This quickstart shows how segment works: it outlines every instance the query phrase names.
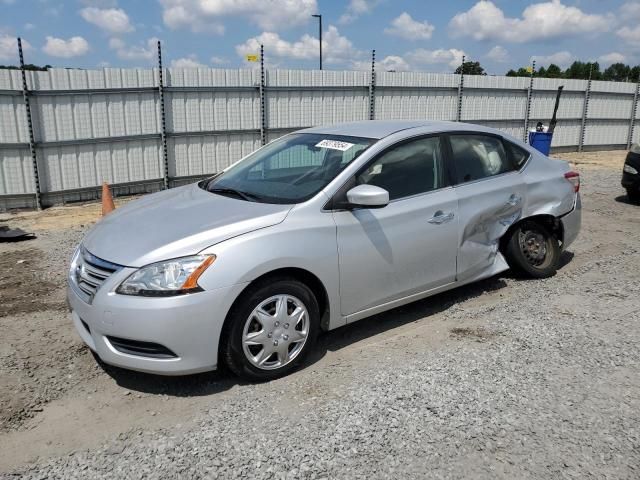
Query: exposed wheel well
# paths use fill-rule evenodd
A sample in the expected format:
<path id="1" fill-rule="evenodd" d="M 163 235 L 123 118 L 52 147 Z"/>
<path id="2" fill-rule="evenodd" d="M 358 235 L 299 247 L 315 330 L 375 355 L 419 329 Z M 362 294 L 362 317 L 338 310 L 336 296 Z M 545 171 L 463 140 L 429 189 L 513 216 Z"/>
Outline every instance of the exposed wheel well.
<path id="1" fill-rule="evenodd" d="M 564 232 L 562 222 L 560 219 L 548 214 L 543 214 L 541 215 L 536 215 L 524 218 L 521 219 L 510 227 L 501 238 L 501 251 L 504 251 L 506 244 L 511 236 L 511 234 L 522 222 L 527 221 L 537 222 L 545 227 L 553 233 L 562 245 L 564 237 Z"/>

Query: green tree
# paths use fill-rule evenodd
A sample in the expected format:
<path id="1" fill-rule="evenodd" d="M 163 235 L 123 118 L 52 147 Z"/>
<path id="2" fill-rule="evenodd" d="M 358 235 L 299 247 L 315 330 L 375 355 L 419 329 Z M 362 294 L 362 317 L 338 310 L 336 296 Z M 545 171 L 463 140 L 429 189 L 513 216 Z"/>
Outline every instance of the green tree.
<path id="1" fill-rule="evenodd" d="M 464 70 L 464 74 L 469 75 L 486 75 L 485 69 L 481 66 L 479 62 L 466 61 L 454 71 L 457 74 L 461 74 Z"/>
<path id="2" fill-rule="evenodd" d="M 52 67 L 50 66 L 52 65 L 39 66 L 32 64 L 25 64 L 25 70 L 36 71 L 45 71 Z M 9 65 L 0 65 L 0 69 L 20 69 L 20 67 L 19 66 Z"/>
<path id="3" fill-rule="evenodd" d="M 636 82 L 640 81 L 640 65 L 631 68 L 630 71 L 629 77 L 631 82 Z"/>
<path id="4" fill-rule="evenodd" d="M 549 78 L 560 78 L 563 76 L 563 72 L 561 68 L 557 65 L 552 63 L 553 64 L 550 64 L 546 71 L 546 77 Z"/>
<path id="5" fill-rule="evenodd" d="M 623 63 L 614 63 L 607 68 L 603 73 L 603 79 L 611 81 L 627 81 L 630 75 L 631 71 L 631 67 Z"/>
<path id="6" fill-rule="evenodd" d="M 591 78 L 594 80 L 598 80 L 602 78 L 602 74 L 600 71 L 600 67 L 598 62 L 586 62 L 576 61 L 564 72 L 564 77 L 570 79 L 588 79 L 590 70 L 591 70 Z"/>
<path id="7" fill-rule="evenodd" d="M 547 69 L 543 66 L 537 70 L 535 74 L 536 76 L 545 78 L 548 77 L 548 73 Z"/>
<path id="8" fill-rule="evenodd" d="M 512 69 L 507 72 L 506 76 L 515 77 L 529 77 L 531 74 L 527 67 L 521 67 L 516 71 Z"/>

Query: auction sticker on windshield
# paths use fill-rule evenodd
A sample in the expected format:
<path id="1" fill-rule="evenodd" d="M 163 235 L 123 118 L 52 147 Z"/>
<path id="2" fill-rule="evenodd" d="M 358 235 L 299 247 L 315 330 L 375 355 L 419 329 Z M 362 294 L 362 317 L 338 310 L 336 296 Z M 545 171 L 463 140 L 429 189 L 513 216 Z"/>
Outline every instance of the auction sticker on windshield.
<path id="1" fill-rule="evenodd" d="M 336 150 L 345 151 L 351 148 L 355 144 L 335 140 L 325 139 L 316 144 L 315 146 L 321 148 L 335 149 Z"/>

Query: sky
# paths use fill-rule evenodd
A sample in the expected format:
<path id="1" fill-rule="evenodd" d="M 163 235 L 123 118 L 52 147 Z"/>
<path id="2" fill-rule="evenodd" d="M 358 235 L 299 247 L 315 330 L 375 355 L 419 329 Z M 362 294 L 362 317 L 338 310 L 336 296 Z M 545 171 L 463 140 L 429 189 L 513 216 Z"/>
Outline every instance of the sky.
<path id="1" fill-rule="evenodd" d="M 481 62 L 489 74 L 503 74 L 509 69 L 528 65 L 535 57 L 538 67 L 554 62 L 565 69 L 573 60 L 598 61 L 604 67 L 616 62 L 640 65 L 640 0 L 223 0 L 0 0 L 0 64 L 17 64 L 16 36 L 22 36 L 26 63 L 64 67 L 151 67 L 157 63 L 156 42 L 162 40 L 164 65 L 176 67 L 200 67 L 233 68 L 255 66 L 246 60 L 246 55 L 258 54 L 260 43 L 265 47 L 265 63 L 272 68 L 317 68 L 319 47 L 317 14 L 323 14 L 323 68 L 335 70 L 370 69 L 371 49 L 376 49 L 377 69 L 404 71 L 452 72 L 463 58 Z"/>

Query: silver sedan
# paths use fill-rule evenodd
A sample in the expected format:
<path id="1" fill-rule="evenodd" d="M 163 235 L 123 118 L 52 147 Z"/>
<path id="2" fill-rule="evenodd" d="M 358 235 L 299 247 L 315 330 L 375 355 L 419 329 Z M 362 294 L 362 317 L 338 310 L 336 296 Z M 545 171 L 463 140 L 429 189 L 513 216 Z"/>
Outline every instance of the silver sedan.
<path id="1" fill-rule="evenodd" d="M 267 380 L 287 374 L 305 359 L 319 333 L 452 288 L 501 273 L 509 268 L 524 276 L 542 278 L 555 274 L 562 251 L 577 237 L 581 221 L 579 177 L 566 162 L 549 158 L 502 132 L 472 124 L 420 121 L 369 121 L 306 129 L 279 138 L 203 182 L 160 192 L 131 202 L 105 217 L 87 234 L 73 257 L 68 280 L 73 322 L 82 339 L 104 362 L 131 369 L 162 374 L 184 374 L 215 369 L 223 362 L 235 373 L 251 380 Z"/>

